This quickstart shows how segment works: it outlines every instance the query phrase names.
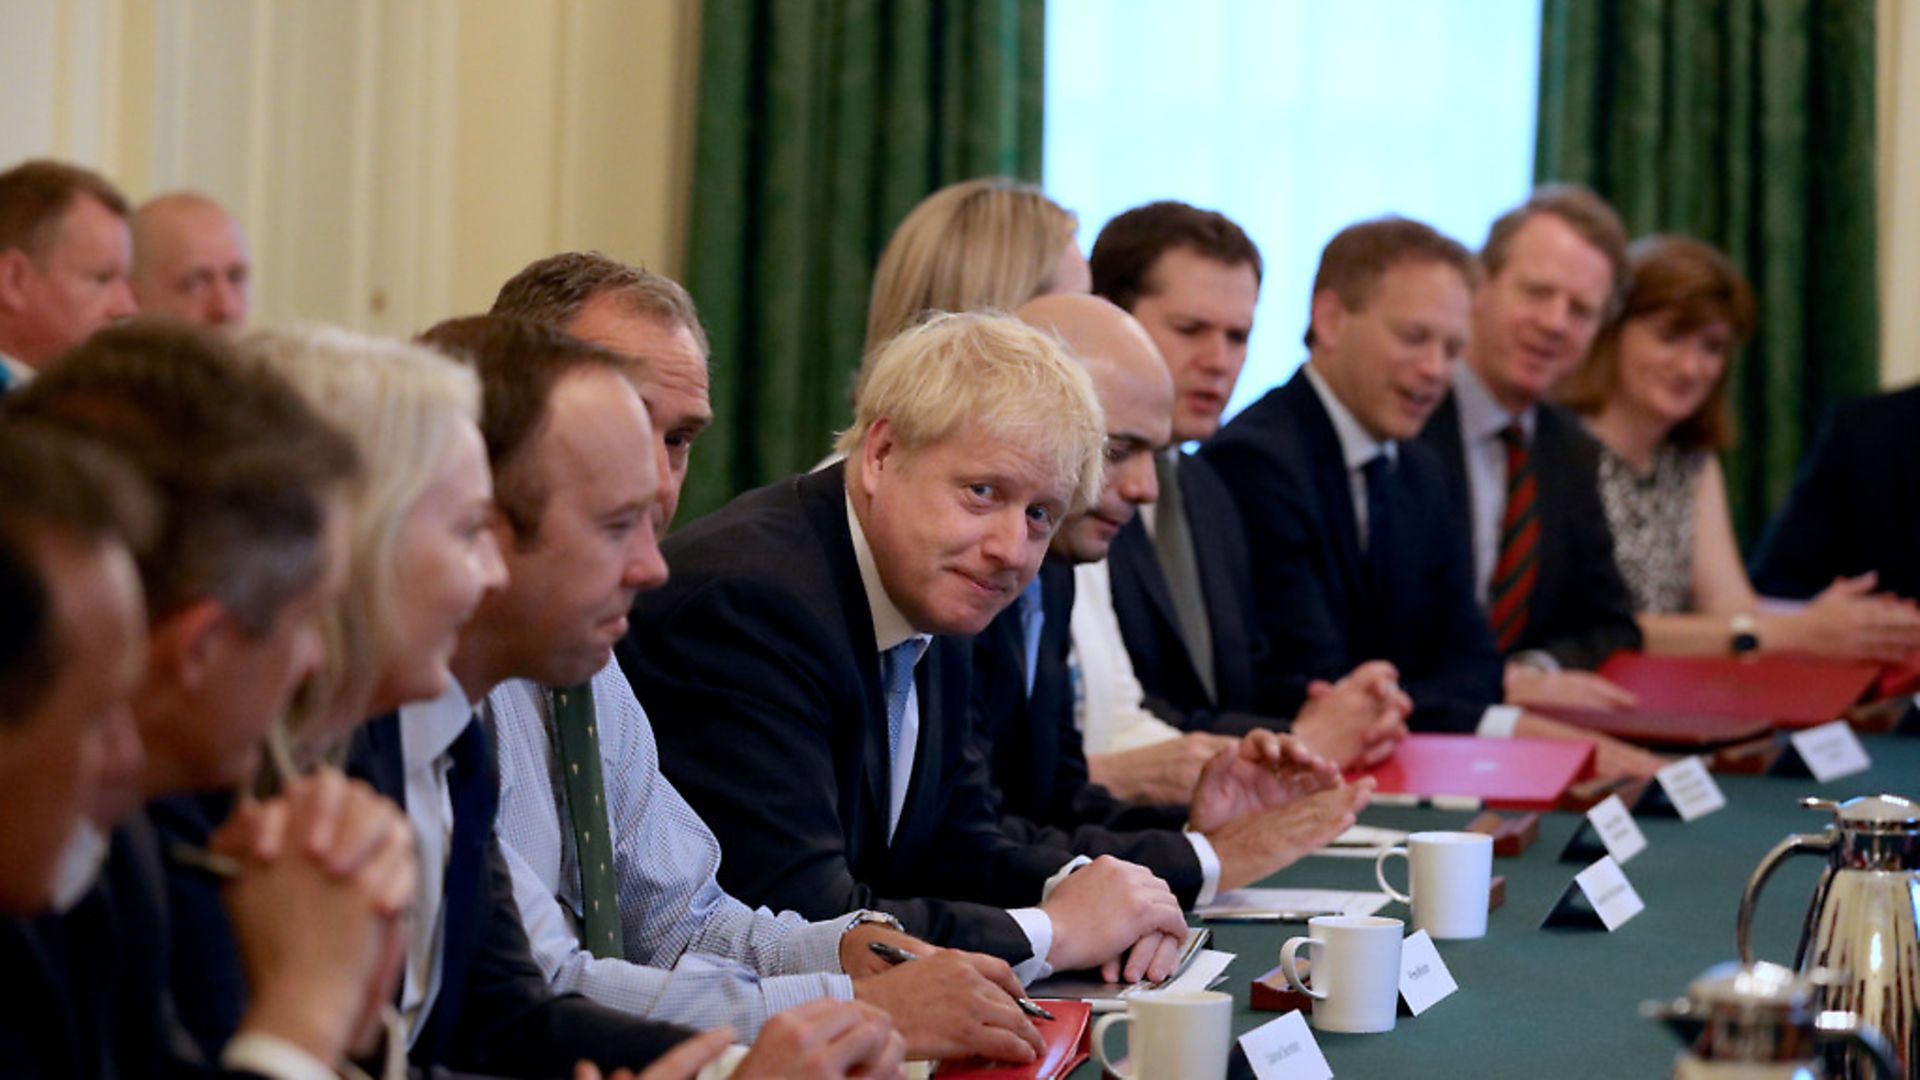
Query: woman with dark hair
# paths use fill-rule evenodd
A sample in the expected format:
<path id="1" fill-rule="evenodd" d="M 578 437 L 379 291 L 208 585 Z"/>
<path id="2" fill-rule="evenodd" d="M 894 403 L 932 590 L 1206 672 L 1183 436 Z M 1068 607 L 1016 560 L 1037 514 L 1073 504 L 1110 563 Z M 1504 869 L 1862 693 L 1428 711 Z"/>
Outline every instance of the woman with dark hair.
<path id="1" fill-rule="evenodd" d="M 1719 453 L 1730 447 L 1734 435 L 1728 388 L 1734 352 L 1753 332 L 1756 305 L 1750 286 L 1724 254 L 1702 242 L 1679 236 L 1650 236 L 1632 245 L 1632 284 L 1619 318 L 1598 337 L 1588 361 L 1561 389 L 1562 402 L 1582 414 L 1602 446 L 1599 480 L 1621 570 L 1635 600 L 1647 652 L 1674 654 L 1709 654 L 1769 650 L 1891 661 L 1920 645 L 1920 610 L 1907 601 L 1876 593 L 1874 575 L 1837 580 L 1804 607 L 1761 602 L 1745 572 L 1732 529 Z"/>

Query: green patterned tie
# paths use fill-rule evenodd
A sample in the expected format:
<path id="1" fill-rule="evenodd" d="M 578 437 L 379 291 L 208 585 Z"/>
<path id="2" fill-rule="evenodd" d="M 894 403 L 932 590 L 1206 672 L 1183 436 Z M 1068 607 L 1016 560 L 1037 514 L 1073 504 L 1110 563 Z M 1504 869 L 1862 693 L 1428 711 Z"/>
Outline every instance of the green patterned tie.
<path id="1" fill-rule="evenodd" d="M 624 958 L 616 885 L 612 869 L 613 855 L 591 684 L 549 691 L 556 753 L 561 766 L 567 806 L 574 833 L 577 860 L 580 870 L 584 945 L 597 958 Z"/>

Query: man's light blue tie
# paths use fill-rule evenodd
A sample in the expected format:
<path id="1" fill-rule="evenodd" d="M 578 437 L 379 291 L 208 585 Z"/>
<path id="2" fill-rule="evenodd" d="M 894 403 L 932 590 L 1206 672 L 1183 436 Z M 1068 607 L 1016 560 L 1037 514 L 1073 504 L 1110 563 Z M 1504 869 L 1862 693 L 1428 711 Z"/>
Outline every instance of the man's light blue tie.
<path id="1" fill-rule="evenodd" d="M 915 637 L 882 652 L 882 673 L 886 696 L 889 761 L 898 754 L 908 699 L 912 689 L 915 666 L 929 643 L 927 639 Z"/>
<path id="2" fill-rule="evenodd" d="M 1041 634 L 1044 622 L 1040 579 L 1036 576 L 1023 591 L 1018 601 L 1023 640 L 1023 651 L 1026 695 L 1030 699 L 1033 692 Z"/>

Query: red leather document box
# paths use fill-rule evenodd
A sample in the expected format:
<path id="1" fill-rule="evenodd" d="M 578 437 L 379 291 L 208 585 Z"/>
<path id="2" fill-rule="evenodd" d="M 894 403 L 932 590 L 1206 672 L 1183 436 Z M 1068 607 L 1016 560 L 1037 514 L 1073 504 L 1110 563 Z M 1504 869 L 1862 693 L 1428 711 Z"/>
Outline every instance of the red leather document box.
<path id="1" fill-rule="evenodd" d="M 1552 810 L 1570 784 L 1587 774 L 1593 753 L 1592 743 L 1578 740 L 1497 739 L 1460 735 L 1413 734 L 1403 741 L 1393 758 L 1365 774 L 1375 778 L 1379 792 L 1427 797 L 1442 796 L 1478 798 L 1488 808 L 1522 810 Z"/>

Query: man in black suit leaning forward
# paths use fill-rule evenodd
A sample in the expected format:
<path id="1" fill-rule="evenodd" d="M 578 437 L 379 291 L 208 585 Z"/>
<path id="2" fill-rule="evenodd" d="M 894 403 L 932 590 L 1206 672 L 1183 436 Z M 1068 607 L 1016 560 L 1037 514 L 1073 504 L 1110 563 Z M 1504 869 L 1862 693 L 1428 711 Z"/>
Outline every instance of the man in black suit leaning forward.
<path id="1" fill-rule="evenodd" d="M 1091 375 L 1108 423 L 1105 481 L 1098 502 L 1067 519 L 1055 535 L 1045 565 L 1020 598 L 974 641 L 976 737 L 990 766 L 1008 832 L 1085 855 L 1112 854 L 1146 865 L 1166 880 L 1185 904 L 1204 905 L 1219 891 L 1250 885 L 1322 846 L 1349 826 L 1371 791 L 1371 781 L 1344 786 L 1336 767 L 1293 738 L 1257 729 L 1215 755 L 1202 770 L 1194 795 L 1182 805 L 1146 806 L 1123 803 L 1089 778 L 1073 707 L 1074 650 L 1068 626 L 1074 591 L 1073 566 L 1104 559 L 1115 535 L 1156 492 L 1155 454 L 1169 439 L 1173 386 L 1149 338 L 1134 319 L 1109 302 L 1092 296 L 1058 295 L 1031 300 L 1016 313 L 1020 319 L 1058 334 Z M 1359 686 L 1343 694 L 1358 725 L 1382 713 L 1398 724 L 1397 705 Z"/>
<path id="2" fill-rule="evenodd" d="M 735 896 L 818 919 L 860 908 L 887 910 L 919 937 L 1002 956 L 1027 980 L 1052 970 L 1125 963 L 1127 978 L 1169 971 L 1185 928 L 1178 903 L 1164 883 L 1143 868 L 1105 856 L 1082 868 L 1058 850 L 1022 844 L 1001 831 L 978 756 L 969 751 L 970 636 L 982 630 L 1031 580 L 1059 523 L 1097 493 L 1104 422 L 1085 373 L 1048 337 L 1005 316 L 942 315 L 901 335 L 876 353 L 858 390 L 854 426 L 842 436 L 845 463 L 748 493 L 666 541 L 671 581 L 638 599 L 618 658 L 655 718 L 664 770 L 718 837 L 725 853 L 720 882 Z"/>

